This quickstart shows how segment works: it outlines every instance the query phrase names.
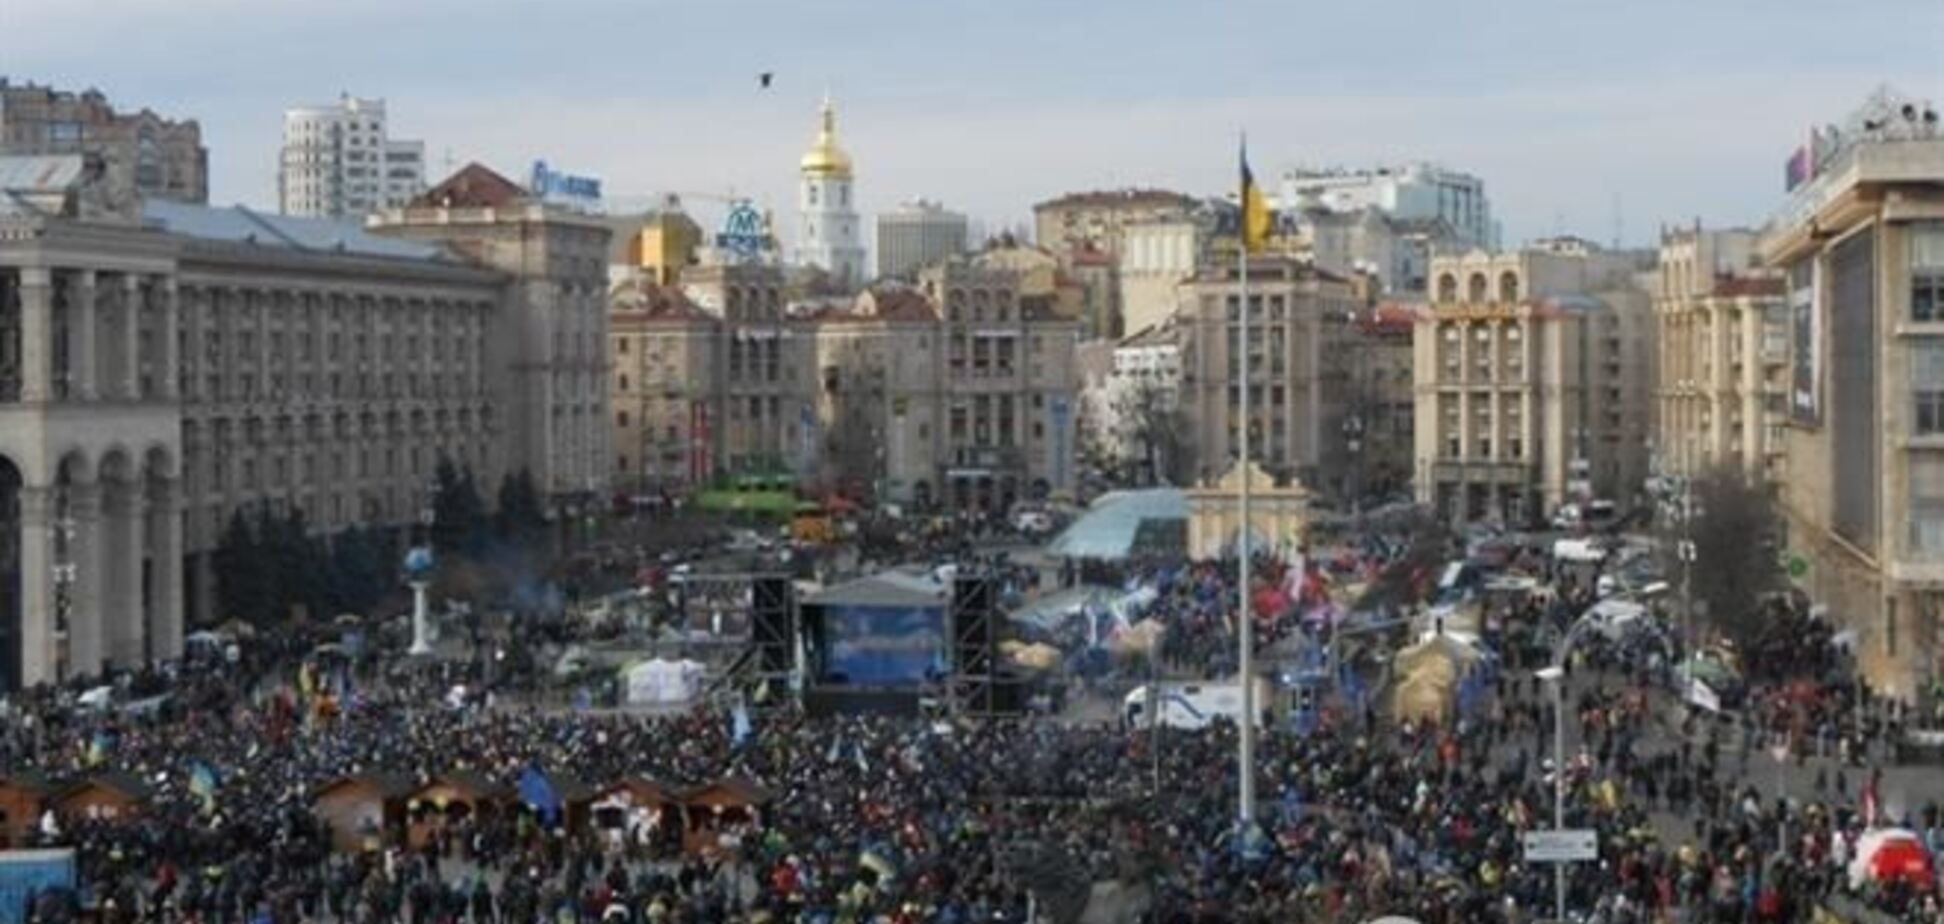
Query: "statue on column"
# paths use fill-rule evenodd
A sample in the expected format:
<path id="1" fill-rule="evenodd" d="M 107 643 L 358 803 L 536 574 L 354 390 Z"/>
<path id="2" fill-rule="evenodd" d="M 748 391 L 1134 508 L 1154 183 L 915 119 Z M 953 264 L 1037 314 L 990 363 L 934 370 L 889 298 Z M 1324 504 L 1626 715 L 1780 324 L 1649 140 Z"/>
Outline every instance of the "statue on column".
<path id="1" fill-rule="evenodd" d="M 415 544 L 406 554 L 404 564 L 406 581 L 413 588 L 412 642 L 407 654 L 413 656 L 424 656 L 432 654 L 430 636 L 428 594 L 434 566 L 434 557 L 430 544 Z"/>

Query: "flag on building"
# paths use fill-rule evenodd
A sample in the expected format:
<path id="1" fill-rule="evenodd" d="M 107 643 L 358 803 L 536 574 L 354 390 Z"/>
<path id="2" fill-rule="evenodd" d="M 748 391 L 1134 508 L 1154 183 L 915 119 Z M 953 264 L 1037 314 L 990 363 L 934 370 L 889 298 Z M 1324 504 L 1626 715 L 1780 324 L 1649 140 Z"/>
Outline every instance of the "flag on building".
<path id="1" fill-rule="evenodd" d="M 1243 249 L 1248 253 L 1259 253 L 1264 249 L 1271 229 L 1271 217 L 1264 194 L 1257 184 L 1247 161 L 1245 139 L 1240 151 L 1240 195 L 1241 217 L 1240 230 Z"/>

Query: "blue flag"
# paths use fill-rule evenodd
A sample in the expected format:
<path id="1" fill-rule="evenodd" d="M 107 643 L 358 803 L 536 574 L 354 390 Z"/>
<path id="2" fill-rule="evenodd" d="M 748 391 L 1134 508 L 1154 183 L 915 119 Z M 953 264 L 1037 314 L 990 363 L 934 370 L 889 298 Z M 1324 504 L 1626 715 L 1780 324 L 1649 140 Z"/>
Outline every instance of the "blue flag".
<path id="1" fill-rule="evenodd" d="M 543 825 L 550 828 L 557 825 L 562 809 L 562 800 L 553 783 L 537 764 L 530 764 L 520 775 L 517 788 L 522 802 L 532 808 L 538 815 Z"/>
<path id="2" fill-rule="evenodd" d="M 731 730 L 732 744 L 737 747 L 742 746 L 752 733 L 752 723 L 747 708 L 740 701 L 734 708 L 731 719 Z"/>

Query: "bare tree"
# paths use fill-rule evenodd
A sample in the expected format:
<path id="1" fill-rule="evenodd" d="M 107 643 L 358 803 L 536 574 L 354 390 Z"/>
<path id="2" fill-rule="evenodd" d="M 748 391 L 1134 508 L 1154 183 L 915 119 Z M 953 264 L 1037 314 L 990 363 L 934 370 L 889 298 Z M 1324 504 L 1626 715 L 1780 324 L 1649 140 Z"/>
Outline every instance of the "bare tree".
<path id="1" fill-rule="evenodd" d="M 1780 534 L 1778 514 L 1772 495 L 1733 466 L 1717 466 L 1690 481 L 1684 494 L 1669 501 L 1663 523 L 1665 547 L 1672 554 L 1671 575 L 1687 582 L 1697 611 L 1697 623 L 1745 648 L 1761 631 L 1762 598 L 1782 584 L 1776 546 Z M 1691 543 L 1690 561 L 1682 562 L 1684 544 Z"/>
<path id="2" fill-rule="evenodd" d="M 1191 434 L 1191 425 L 1175 391 L 1156 381 L 1143 379 L 1119 396 L 1116 409 L 1125 461 L 1133 468 L 1138 482 L 1144 484 L 1162 483 L 1180 485 L 1192 481 L 1197 460 Z"/>

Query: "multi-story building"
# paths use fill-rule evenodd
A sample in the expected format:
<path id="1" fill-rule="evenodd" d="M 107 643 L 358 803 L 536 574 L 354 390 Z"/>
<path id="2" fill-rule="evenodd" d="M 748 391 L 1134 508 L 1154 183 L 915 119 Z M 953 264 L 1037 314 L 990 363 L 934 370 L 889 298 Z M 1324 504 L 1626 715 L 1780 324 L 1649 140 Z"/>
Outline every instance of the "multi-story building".
<path id="1" fill-rule="evenodd" d="M 496 343 L 517 333 L 500 325 L 510 293 L 506 275 L 468 264 L 437 246 L 373 236 L 352 225 L 153 200 L 134 213 L 104 205 L 79 156 L 0 160 L 0 328 L 11 347 L 0 364 L 0 536 L 0 670 L 0 686 L 12 688 L 180 655 L 186 616 L 214 614 L 210 556 L 230 512 L 259 503 L 300 507 L 320 532 L 357 524 L 395 526 L 417 521 L 437 460 L 447 456 L 493 478 L 518 448 L 508 443 L 506 395 L 493 386 L 513 371 Z"/>
<path id="2" fill-rule="evenodd" d="M 1011 273 L 1016 278 L 1020 302 L 1037 306 L 1051 316 L 1077 321 L 1087 319 L 1089 311 L 1098 305 L 1098 294 L 1079 281 L 1056 256 L 1044 248 L 1020 241 L 1010 234 L 1003 234 L 970 258 L 977 267 Z"/>
<path id="3" fill-rule="evenodd" d="M 609 332 L 615 464 L 611 480 L 616 487 L 639 495 L 664 491 L 678 494 L 707 484 L 715 469 L 717 446 L 710 424 L 721 415 L 719 349 L 725 322 L 692 303 L 680 289 L 643 278 L 619 285 L 611 294 Z"/>
<path id="4" fill-rule="evenodd" d="M 1635 283 L 1641 260 L 1633 254 L 1604 252 L 1582 242 L 1561 239 L 1524 250 L 1497 254 L 1475 252 L 1431 261 L 1437 299 L 1417 316 L 1413 340 L 1415 484 L 1418 499 L 1455 524 L 1487 520 L 1523 526 L 1567 501 L 1600 498 L 1631 500 L 1646 476 L 1654 375 L 1651 313 L 1646 292 Z"/>
<path id="5" fill-rule="evenodd" d="M 853 161 L 837 142 L 835 107 L 827 97 L 822 105 L 819 135 L 811 147 L 799 161 L 799 223 L 795 257 L 796 263 L 821 269 L 838 291 L 851 291 L 865 282 L 866 265 L 860 220 L 853 197 L 855 176 Z"/>
<path id="6" fill-rule="evenodd" d="M 1292 256 L 1251 256 L 1248 275 L 1250 347 L 1245 374 L 1239 335 L 1242 308 L 1238 265 L 1207 266 L 1181 287 L 1176 324 L 1180 329 L 1182 403 L 1192 429 L 1201 479 L 1221 476 L 1239 455 L 1241 389 L 1246 381 L 1249 390 L 1252 456 L 1271 474 L 1297 477 L 1317 488 L 1340 489 L 1347 461 L 1340 436 L 1348 364 L 1347 325 L 1357 303 L 1349 282 Z"/>
<path id="7" fill-rule="evenodd" d="M 1803 587 L 1858 638 L 1855 651 L 1869 683 L 1879 692 L 1911 699 L 1939 677 L 1939 623 L 1944 614 L 1944 138 L 1938 137 L 1934 105 L 1884 92 L 1872 97 L 1843 127 L 1824 134 L 1794 178 L 1799 184 L 1758 245 L 1763 264 L 1786 275 L 1791 348 L 1788 363 L 1788 423 L 1782 434 L 1787 469 L 1779 495 L 1787 525 L 1788 555 Z"/>
<path id="8" fill-rule="evenodd" d="M 953 507 L 1002 511 L 1015 501 L 1074 490 L 1078 383 L 1072 359 L 1079 339 L 1079 323 L 1045 315 L 1019 300 L 1017 279 L 1009 272 L 982 268 L 966 259 L 951 259 L 922 271 L 919 286 L 941 318 L 939 334 L 944 356 L 939 387 L 944 415 L 933 441 L 939 496 Z"/>
<path id="9" fill-rule="evenodd" d="M 1482 179 L 1420 162 L 1399 167 L 1348 171 L 1291 170 L 1282 174 L 1278 208 L 1296 213 L 1318 207 L 1339 213 L 1375 208 L 1397 221 L 1439 219 L 1449 224 L 1465 247 L 1492 249 L 1498 247 L 1498 229 L 1493 219 Z"/>
<path id="10" fill-rule="evenodd" d="M 683 272 L 681 289 L 689 301 L 724 324 L 717 346 L 718 400 L 704 422 L 712 437 L 718 472 L 794 473 L 800 476 L 816 470 L 814 417 L 807 413 L 813 364 L 812 343 L 786 311 L 785 274 L 775 263 L 712 261 Z"/>
<path id="11" fill-rule="evenodd" d="M 1724 465 L 1757 482 L 1773 482 L 1781 473 L 1781 428 L 1785 415 L 1788 328 L 1782 278 L 1757 266 L 1755 252 L 1757 233 L 1748 229 L 1704 230 L 1698 227 L 1662 233 L 1655 304 L 1658 349 L 1656 461 L 1662 474 L 1693 478 Z"/>
<path id="12" fill-rule="evenodd" d="M 1394 292 L 1403 288 L 1400 282 L 1408 273 L 1409 250 L 1401 246 L 1390 219 L 1379 209 L 1367 206 L 1346 212 L 1314 208 L 1291 214 L 1299 239 L 1316 266 L 1338 275 L 1368 274 L 1376 280 L 1383 291 Z"/>
<path id="13" fill-rule="evenodd" d="M 583 505 L 604 492 L 611 465 L 607 377 L 607 260 L 610 231 L 600 219 L 538 201 L 527 190 L 480 164 L 469 164 L 406 206 L 377 212 L 368 226 L 379 235 L 440 245 L 482 266 L 499 270 L 514 278 L 514 290 L 497 319 L 489 365 L 496 370 L 489 384 L 502 415 L 507 451 L 503 461 L 508 470 L 526 470 L 557 505 Z"/>
<path id="14" fill-rule="evenodd" d="M 78 94 L 30 84 L 12 84 L 0 76 L 0 155 L 24 156 L 78 154 L 98 159 L 105 171 L 108 189 L 115 195 L 201 204 L 208 200 L 208 155 L 195 120 L 168 120 L 146 109 L 132 113 L 117 112 L 99 91 L 89 90 Z"/>
<path id="15" fill-rule="evenodd" d="M 1191 434 L 1182 431 L 1182 353 L 1179 330 L 1171 324 L 1136 332 L 1118 341 L 1098 341 L 1082 345 L 1083 350 L 1104 350 L 1104 369 L 1084 383 L 1083 404 L 1091 442 L 1099 461 L 1136 484 L 1184 483 L 1192 479 L 1195 457 Z"/>
<path id="16" fill-rule="evenodd" d="M 393 139 L 389 136 L 385 102 L 381 99 L 363 99 L 345 95 L 335 104 L 286 109 L 279 169 L 280 210 L 286 215 L 356 219 L 380 210 L 403 207 L 426 190 L 424 142 Z"/>
<path id="17" fill-rule="evenodd" d="M 1204 222 L 1191 216 L 1130 223 L 1124 226 L 1118 265 L 1122 318 L 1126 330 L 1136 333 L 1161 326 L 1173 317 L 1179 302 L 1178 287 L 1194 275 L 1207 258 L 1208 230 Z"/>
<path id="18" fill-rule="evenodd" d="M 678 198 L 668 195 L 658 207 L 642 213 L 627 215 L 609 215 L 606 220 L 612 234 L 609 258 L 609 275 L 611 284 L 619 284 L 641 278 L 659 286 L 676 285 L 684 268 L 697 265 L 704 241 L 703 230 L 682 208 Z"/>
<path id="19" fill-rule="evenodd" d="M 911 280 L 920 268 L 952 255 L 966 252 L 968 245 L 966 216 L 947 210 L 942 205 L 920 199 L 876 217 L 876 244 L 877 276 Z"/>
<path id="20" fill-rule="evenodd" d="M 1048 316 L 1019 297 L 1013 273 L 983 269 L 958 256 L 920 273 L 929 289 L 883 284 L 835 305 L 781 308 L 781 269 L 761 263 L 706 265 L 688 273 L 682 291 L 638 281 L 616 288 L 611 346 L 618 470 L 645 490 L 692 487 L 726 471 L 785 471 L 824 488 L 928 507 L 990 508 L 1073 488 L 1077 379 L 1070 360 L 1079 324 Z"/>
<path id="21" fill-rule="evenodd" d="M 1358 310 L 1349 331 L 1349 369 L 1342 429 L 1353 475 L 1348 494 L 1353 498 L 1384 497 L 1406 489 L 1413 473 L 1415 410 L 1413 335 L 1418 312 L 1414 306 L 1386 303 Z"/>
<path id="22" fill-rule="evenodd" d="M 1193 212 L 1198 204 L 1194 198 L 1177 192 L 1152 189 L 1125 189 L 1072 193 L 1034 205 L 1035 242 L 1057 254 L 1083 250 L 1097 250 L 1118 258 L 1122 245 L 1124 228 L 1130 224 L 1182 217 Z"/>

